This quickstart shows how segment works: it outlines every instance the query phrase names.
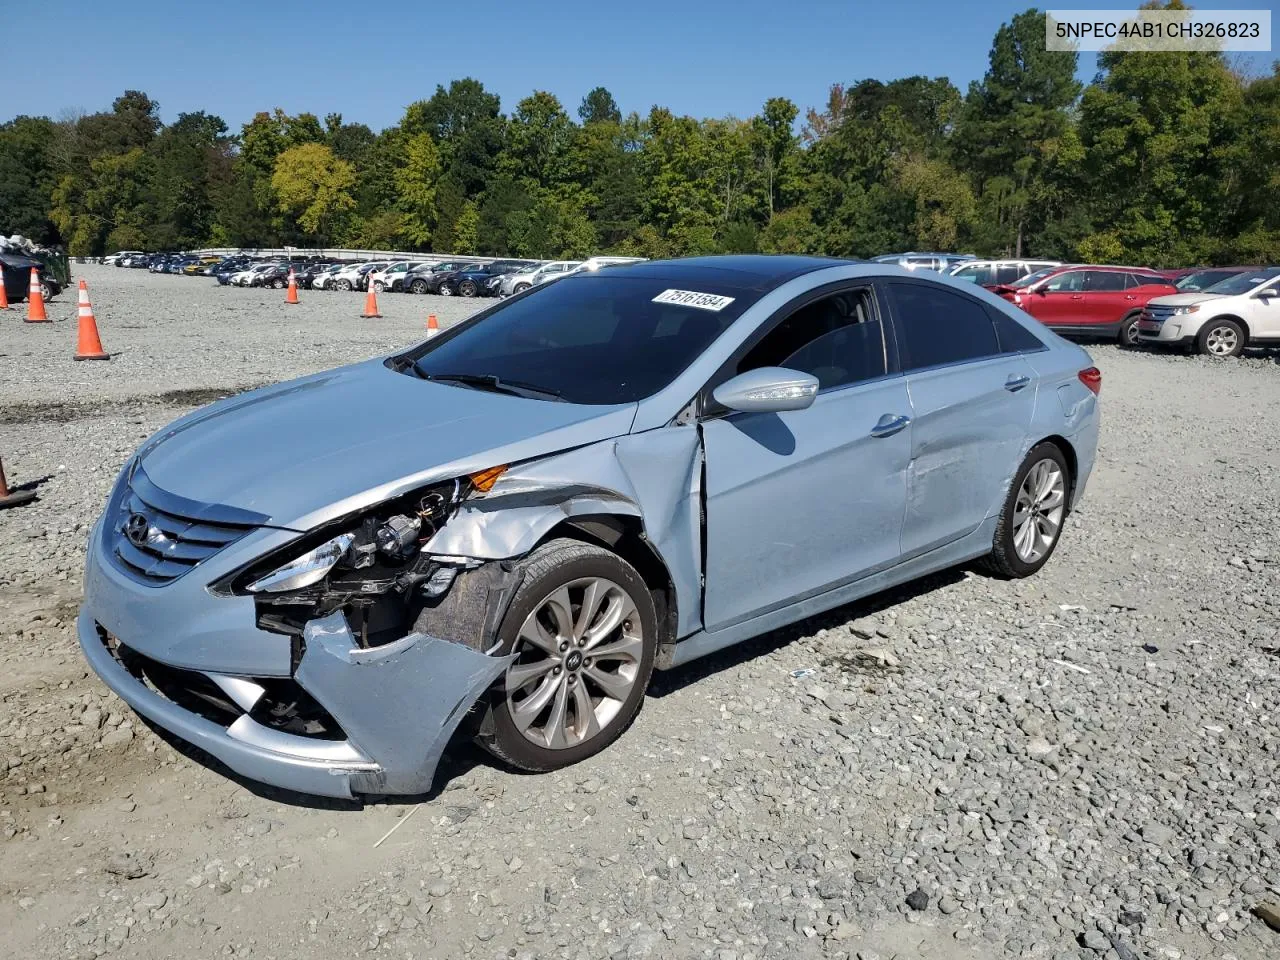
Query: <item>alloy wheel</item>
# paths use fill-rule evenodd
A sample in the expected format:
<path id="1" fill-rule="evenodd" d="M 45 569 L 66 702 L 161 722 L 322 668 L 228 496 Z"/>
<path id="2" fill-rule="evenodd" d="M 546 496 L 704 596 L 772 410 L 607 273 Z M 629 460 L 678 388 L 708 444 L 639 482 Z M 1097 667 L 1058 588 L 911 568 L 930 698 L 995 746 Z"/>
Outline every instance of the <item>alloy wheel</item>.
<path id="1" fill-rule="evenodd" d="M 1237 348 L 1239 340 L 1237 332 L 1233 326 L 1221 325 L 1211 329 L 1206 336 L 1205 342 L 1208 352 L 1215 356 L 1230 356 Z"/>
<path id="2" fill-rule="evenodd" d="M 551 750 L 575 747 L 599 734 L 618 715 L 637 682 L 644 642 L 642 622 L 634 602 L 621 585 L 604 578 L 586 576 L 558 588 L 536 605 L 520 628 L 514 650 L 518 657 L 507 670 L 505 685 L 508 711 L 517 729 L 531 743 Z"/>
<path id="3" fill-rule="evenodd" d="M 1045 458 L 1031 466 L 1018 491 L 1013 516 L 1013 543 L 1019 559 L 1028 564 L 1035 563 L 1052 548 L 1059 534 L 1065 509 L 1065 476 L 1055 460 Z"/>

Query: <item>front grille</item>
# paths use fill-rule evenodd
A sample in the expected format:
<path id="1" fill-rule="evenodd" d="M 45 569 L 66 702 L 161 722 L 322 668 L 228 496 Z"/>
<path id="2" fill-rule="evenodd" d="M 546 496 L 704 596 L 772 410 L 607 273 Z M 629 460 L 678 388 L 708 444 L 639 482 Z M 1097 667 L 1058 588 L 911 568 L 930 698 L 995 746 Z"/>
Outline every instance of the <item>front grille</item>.
<path id="1" fill-rule="evenodd" d="M 1161 324 L 1175 314 L 1176 308 L 1170 306 L 1148 305 L 1142 314 L 1142 319 L 1154 323 Z"/>
<path id="2" fill-rule="evenodd" d="M 137 466 L 113 505 L 112 521 L 108 529 L 109 547 L 118 566 L 135 579 L 150 585 L 161 585 L 177 579 L 211 556 L 265 522 L 267 517 L 237 508 L 189 500 L 163 491 L 152 483 L 141 466 Z"/>

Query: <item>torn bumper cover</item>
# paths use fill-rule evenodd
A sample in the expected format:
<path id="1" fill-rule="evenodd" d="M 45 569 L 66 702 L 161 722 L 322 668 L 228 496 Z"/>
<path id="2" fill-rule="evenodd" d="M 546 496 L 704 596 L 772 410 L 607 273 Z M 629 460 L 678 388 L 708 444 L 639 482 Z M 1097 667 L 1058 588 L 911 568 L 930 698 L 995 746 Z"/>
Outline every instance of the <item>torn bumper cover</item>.
<path id="1" fill-rule="evenodd" d="M 280 731 L 255 719 L 254 711 L 267 689 L 251 678 L 180 671 L 210 684 L 243 712 L 224 723 L 213 711 L 197 711 L 169 697 L 147 679 L 147 672 L 129 668 L 127 638 L 115 643 L 86 605 L 77 622 L 78 637 L 88 662 L 109 687 L 148 720 L 214 756 L 237 773 L 260 782 L 308 794 L 346 798 L 361 794 L 413 794 L 429 792 L 439 759 L 462 717 L 507 668 L 511 658 L 492 657 L 452 642 L 416 633 L 377 649 L 359 649 L 341 613 L 306 624 L 306 649 L 295 675 L 296 683 L 335 719 L 345 737 L 339 740 Z"/>

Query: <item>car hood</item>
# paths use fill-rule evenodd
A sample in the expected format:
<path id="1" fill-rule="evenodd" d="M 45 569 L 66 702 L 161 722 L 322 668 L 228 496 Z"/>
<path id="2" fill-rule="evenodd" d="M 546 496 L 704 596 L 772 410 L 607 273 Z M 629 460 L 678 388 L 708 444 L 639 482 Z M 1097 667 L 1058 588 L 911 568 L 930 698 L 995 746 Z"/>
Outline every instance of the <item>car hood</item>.
<path id="1" fill-rule="evenodd" d="M 1186 306 L 1200 303 L 1211 300 L 1221 299 L 1224 295 L 1201 292 L 1193 292 L 1170 295 L 1165 295 L 1154 298 L 1148 302 L 1151 306 Z"/>
<path id="2" fill-rule="evenodd" d="M 380 358 L 234 396 L 196 411 L 170 424 L 143 445 L 139 456 L 151 481 L 168 492 L 199 501 L 239 507 L 266 515 L 274 526 L 303 530 L 419 486 L 499 465 L 521 461 L 627 434 L 634 419 L 636 404 L 584 405 L 524 398 L 426 381 L 390 370 Z"/>

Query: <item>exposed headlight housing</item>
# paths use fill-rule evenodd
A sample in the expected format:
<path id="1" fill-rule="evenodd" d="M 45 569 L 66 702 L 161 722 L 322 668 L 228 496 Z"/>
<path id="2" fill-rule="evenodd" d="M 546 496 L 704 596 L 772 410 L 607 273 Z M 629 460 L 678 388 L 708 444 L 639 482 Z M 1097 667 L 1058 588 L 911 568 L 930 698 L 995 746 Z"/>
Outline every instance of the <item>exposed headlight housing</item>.
<path id="1" fill-rule="evenodd" d="M 1201 309 L 1199 305 L 1190 305 L 1186 306 L 1182 306 L 1175 308 L 1174 315 L 1192 314 L 1197 312 Z"/>
<path id="2" fill-rule="evenodd" d="M 273 593 L 292 591 L 312 585 L 322 580 L 346 553 L 356 538 L 352 533 L 346 533 L 335 537 L 295 558 L 262 577 L 247 585 L 246 590 L 252 593 L 264 592 Z"/>

